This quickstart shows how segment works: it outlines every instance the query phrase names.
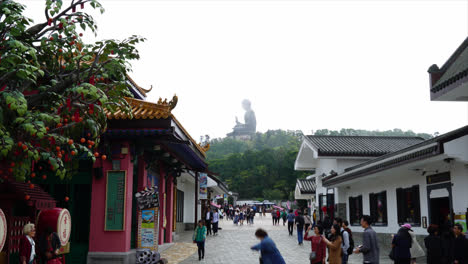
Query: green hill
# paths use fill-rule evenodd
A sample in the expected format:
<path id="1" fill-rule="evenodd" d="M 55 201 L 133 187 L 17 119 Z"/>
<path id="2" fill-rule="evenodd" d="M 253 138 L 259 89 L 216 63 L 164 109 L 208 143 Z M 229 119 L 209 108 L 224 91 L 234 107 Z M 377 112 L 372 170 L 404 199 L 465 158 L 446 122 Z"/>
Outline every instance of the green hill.
<path id="1" fill-rule="evenodd" d="M 231 191 L 238 192 L 241 198 L 246 199 L 266 199 L 270 200 L 285 199 L 293 199 L 293 193 L 297 179 L 306 177 L 311 172 L 302 172 L 294 171 L 294 164 L 301 142 L 303 133 L 301 131 L 287 130 L 271 130 L 264 133 L 256 133 L 252 140 L 248 141 L 241 141 L 230 138 L 214 139 L 210 141 L 211 148 L 207 153 L 207 160 L 211 171 L 219 174 L 222 180 L 228 184 Z M 354 135 L 369 136 L 418 136 L 427 139 L 432 137 L 432 135 L 424 133 L 417 134 L 411 131 L 404 131 L 400 129 L 396 129 L 385 131 L 374 131 L 350 129 L 332 130 L 324 129 L 320 129 L 313 134 L 318 135 L 346 135 L 350 136 Z"/>

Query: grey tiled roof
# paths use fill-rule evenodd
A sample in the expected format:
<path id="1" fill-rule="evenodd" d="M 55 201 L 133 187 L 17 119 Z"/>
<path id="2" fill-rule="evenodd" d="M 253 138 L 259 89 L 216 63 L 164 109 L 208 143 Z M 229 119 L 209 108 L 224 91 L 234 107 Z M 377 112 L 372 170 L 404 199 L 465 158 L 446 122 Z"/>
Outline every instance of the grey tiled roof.
<path id="1" fill-rule="evenodd" d="M 306 180 L 308 179 L 298 179 L 297 182 L 298 185 L 301 193 L 304 194 L 311 194 L 315 193 L 316 186 L 315 181 L 314 179 Z"/>
<path id="2" fill-rule="evenodd" d="M 431 92 L 435 93 L 443 89 L 453 83 L 467 76 L 468 76 L 468 37 L 467 37 L 445 64 L 439 69 L 436 65 L 431 66 L 429 70 L 431 74 L 437 73 L 442 74 L 440 78 L 436 82 L 432 84 Z"/>
<path id="3" fill-rule="evenodd" d="M 321 136 L 311 135 L 306 137 L 309 143 L 313 145 L 318 151 L 318 156 L 345 156 L 368 157 L 376 157 L 390 153 L 422 142 L 425 139 L 418 137 L 400 137 L 378 136 Z"/>

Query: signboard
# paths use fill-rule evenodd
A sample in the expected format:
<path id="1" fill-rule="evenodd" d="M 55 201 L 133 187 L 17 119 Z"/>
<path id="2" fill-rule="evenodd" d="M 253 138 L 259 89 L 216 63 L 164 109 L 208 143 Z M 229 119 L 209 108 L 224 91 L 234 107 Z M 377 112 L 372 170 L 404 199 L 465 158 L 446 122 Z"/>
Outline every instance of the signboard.
<path id="1" fill-rule="evenodd" d="M 466 232 L 467 230 L 467 225 L 466 218 L 466 214 L 463 214 L 459 213 L 461 214 L 456 214 L 455 217 L 455 224 L 460 224 L 463 228 L 463 230 L 461 231 Z"/>
<path id="2" fill-rule="evenodd" d="M 138 210 L 138 238 L 137 245 L 140 250 L 146 248 L 157 252 L 158 246 L 158 235 L 159 211 L 157 207 L 155 208 L 151 208 L 143 210 Z"/>
<path id="3" fill-rule="evenodd" d="M 145 190 L 139 192 L 135 194 L 136 200 L 137 200 L 137 204 L 140 210 L 157 207 L 159 207 L 159 195 L 157 191 L 157 186 L 153 186 L 152 188 Z"/>
<path id="4" fill-rule="evenodd" d="M 61 244 L 61 246 L 66 246 L 69 240 L 71 232 L 71 216 L 68 210 L 66 209 L 62 209 L 59 215 L 57 222 L 57 233 L 59 237 Z"/>
<path id="5" fill-rule="evenodd" d="M 2 210 L 1 208 L 0 210 L 0 252 L 1 252 L 4 246 L 6 241 L 7 231 L 7 223 L 5 215 Z"/>
<path id="6" fill-rule="evenodd" d="M 125 228 L 125 223 L 126 181 L 126 171 L 107 171 L 106 188 L 105 228 L 105 231 L 123 231 Z"/>
<path id="7" fill-rule="evenodd" d="M 431 184 L 443 182 L 449 181 L 451 180 L 450 173 L 451 172 L 442 172 L 444 173 L 440 173 L 426 176 L 426 182 L 427 184 Z"/>
<path id="8" fill-rule="evenodd" d="M 200 173 L 199 176 L 199 199 L 207 199 L 207 186 L 208 178 L 206 173 Z"/>
<path id="9" fill-rule="evenodd" d="M 228 198 L 227 194 L 224 194 L 224 203 L 227 204 L 228 202 Z"/>

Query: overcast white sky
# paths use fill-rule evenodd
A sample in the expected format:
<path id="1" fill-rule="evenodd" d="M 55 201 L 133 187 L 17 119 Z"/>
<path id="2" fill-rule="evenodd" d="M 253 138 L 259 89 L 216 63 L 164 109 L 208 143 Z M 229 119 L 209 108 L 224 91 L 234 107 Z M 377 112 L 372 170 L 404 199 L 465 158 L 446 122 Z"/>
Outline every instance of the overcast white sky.
<path id="1" fill-rule="evenodd" d="M 98 39 L 111 38 L 122 39 L 134 34 L 146 37 L 148 41 L 139 46 L 142 59 L 133 62 L 133 79 L 143 87 L 155 86 L 147 100 L 156 101 L 160 96 L 171 98 L 175 92 L 179 97 L 179 105 L 172 111 L 195 139 L 208 133 L 211 137 L 223 137 L 233 128 L 236 115 L 243 120 L 242 99 L 249 98 L 257 117 L 258 130 L 263 132 L 269 129 L 298 129 L 307 134 L 321 128 L 335 129 L 346 128 L 386 130 L 396 128 L 418 132 L 446 132 L 468 124 L 468 103 L 431 102 L 429 98 L 429 80 L 427 69 L 435 63 L 441 66 L 468 35 L 468 1 L 270 1 L 264 0 L 238 1 L 141 1 L 107 0 L 102 2 L 106 10 L 104 14 L 95 16 L 99 26 Z M 27 15 L 42 23 L 45 0 L 23 1 L 28 6 Z"/>

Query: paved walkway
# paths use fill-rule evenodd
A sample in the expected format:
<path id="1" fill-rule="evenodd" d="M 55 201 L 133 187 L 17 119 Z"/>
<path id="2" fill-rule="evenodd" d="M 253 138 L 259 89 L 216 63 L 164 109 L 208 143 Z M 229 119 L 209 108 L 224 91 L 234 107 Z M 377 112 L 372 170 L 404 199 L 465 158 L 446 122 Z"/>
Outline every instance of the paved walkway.
<path id="1" fill-rule="evenodd" d="M 170 264 L 188 264 L 192 263 L 215 264 L 236 264 L 240 263 L 247 264 L 254 264 L 258 263 L 259 253 L 255 251 L 249 250 L 251 246 L 259 242 L 254 235 L 255 230 L 260 227 L 266 230 L 275 243 L 288 264 L 309 264 L 308 257 L 311 249 L 310 242 L 306 241 L 300 247 L 297 242 L 297 235 L 289 236 L 287 230 L 287 226 L 283 226 L 281 222 L 279 226 L 273 226 L 271 216 L 262 217 L 256 216 L 254 225 L 235 226 L 231 221 L 221 220 L 220 225 L 221 229 L 218 236 L 208 236 L 206 243 L 205 260 L 199 261 L 197 251 L 194 252 L 194 244 L 191 244 L 192 232 L 185 232 L 180 234 L 176 244 L 177 248 L 172 247 L 160 254 L 166 257 L 177 251 L 177 258 L 170 259 Z M 353 254 L 350 258 L 349 264 L 355 264 L 362 263 L 362 256 Z M 386 256 L 388 252 L 381 252 L 381 264 L 387 264 L 392 263 Z"/>

